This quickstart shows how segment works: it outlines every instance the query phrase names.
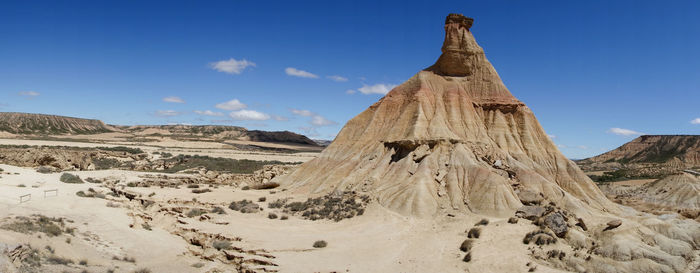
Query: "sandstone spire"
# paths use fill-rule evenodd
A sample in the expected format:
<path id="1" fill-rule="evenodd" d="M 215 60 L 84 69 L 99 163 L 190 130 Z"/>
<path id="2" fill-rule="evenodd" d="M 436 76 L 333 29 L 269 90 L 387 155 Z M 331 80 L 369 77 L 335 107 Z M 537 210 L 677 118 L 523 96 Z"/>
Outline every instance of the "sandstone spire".
<path id="1" fill-rule="evenodd" d="M 325 149 L 319 157 L 304 164 L 294 172 L 277 180 L 291 190 L 304 193 L 319 194 L 337 190 L 354 190 L 370 193 L 384 206 L 407 215 L 431 216 L 440 210 L 454 210 L 496 215 L 510 215 L 523 204 L 518 195 L 531 193 L 575 210 L 590 207 L 601 209 L 611 204 L 594 184 L 576 165 L 561 154 L 545 133 L 528 107 L 511 95 L 469 30 L 473 20 L 458 14 L 450 14 L 446 21 L 446 35 L 442 53 L 436 64 L 418 73 L 347 123 L 331 145 Z"/>

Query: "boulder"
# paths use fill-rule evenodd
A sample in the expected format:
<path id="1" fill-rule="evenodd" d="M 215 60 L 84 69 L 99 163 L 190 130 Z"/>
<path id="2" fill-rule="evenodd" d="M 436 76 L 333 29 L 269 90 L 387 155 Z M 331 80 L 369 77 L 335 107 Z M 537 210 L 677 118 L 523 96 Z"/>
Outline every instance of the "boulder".
<path id="1" fill-rule="evenodd" d="M 604 231 L 614 229 L 618 227 L 622 224 L 622 221 L 620 220 L 612 220 L 607 223 L 607 227 L 604 230 Z"/>
<path id="2" fill-rule="evenodd" d="M 558 212 L 554 212 L 556 213 L 551 213 L 544 217 L 544 224 L 554 232 L 557 236 L 557 237 L 561 238 L 565 237 L 565 236 L 568 231 L 568 227 L 563 215 Z"/>
<path id="3" fill-rule="evenodd" d="M 530 190 L 522 190 L 516 193 L 521 202 L 525 205 L 539 205 L 544 200 L 542 196 L 540 194 Z"/>
<path id="4" fill-rule="evenodd" d="M 543 207 L 539 206 L 522 206 L 516 211 L 515 215 L 518 217 L 534 221 L 535 220 L 540 217 L 544 214 L 546 210 Z"/>

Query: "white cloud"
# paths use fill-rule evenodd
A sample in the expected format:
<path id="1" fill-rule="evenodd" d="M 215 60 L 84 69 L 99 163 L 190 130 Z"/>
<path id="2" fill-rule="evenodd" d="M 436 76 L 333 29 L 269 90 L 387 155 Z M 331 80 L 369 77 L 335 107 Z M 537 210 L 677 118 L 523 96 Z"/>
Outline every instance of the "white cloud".
<path id="1" fill-rule="evenodd" d="M 21 91 L 17 94 L 21 96 L 31 97 L 35 97 L 40 95 L 40 93 L 33 91 Z"/>
<path id="2" fill-rule="evenodd" d="M 240 111 L 231 112 L 229 115 L 232 119 L 237 120 L 249 120 L 262 121 L 267 120 L 271 118 L 268 114 L 263 113 L 252 110 L 238 110 Z"/>
<path id="3" fill-rule="evenodd" d="M 348 89 L 347 91 L 346 89 L 346 94 L 355 94 L 356 92 L 356 91 L 352 89 Z"/>
<path id="4" fill-rule="evenodd" d="M 231 74 L 241 74 L 245 68 L 250 67 L 255 67 L 256 65 L 255 63 L 248 61 L 244 59 L 239 61 L 233 58 L 216 62 L 214 62 L 209 64 L 211 68 L 220 72 Z"/>
<path id="5" fill-rule="evenodd" d="M 215 107 L 223 110 L 234 111 L 244 109 L 248 106 L 242 103 L 237 99 L 234 99 L 229 101 L 221 103 L 215 105 Z"/>
<path id="6" fill-rule="evenodd" d="M 357 90 L 363 94 L 380 94 L 384 95 L 388 93 L 392 89 L 398 85 L 388 84 L 384 84 L 366 85 L 366 84 L 362 87 Z"/>
<path id="7" fill-rule="evenodd" d="M 215 112 L 208 110 L 203 111 L 197 110 L 193 111 L 197 114 L 201 115 L 210 116 L 224 116 L 224 113 L 219 112 Z"/>
<path id="8" fill-rule="evenodd" d="M 182 98 L 174 96 L 164 97 L 163 100 L 164 102 L 175 103 L 185 103 L 185 102 Z"/>
<path id="9" fill-rule="evenodd" d="M 548 135 L 550 134 L 546 135 L 551 139 L 555 139 L 558 137 L 555 135 Z"/>
<path id="10" fill-rule="evenodd" d="M 340 76 L 336 75 L 333 75 L 325 77 L 327 78 L 337 82 L 347 82 L 348 80 L 347 78 Z"/>
<path id="11" fill-rule="evenodd" d="M 689 122 L 692 124 L 700 124 L 700 118 L 696 118 L 692 120 Z"/>
<path id="12" fill-rule="evenodd" d="M 610 128 L 607 132 L 618 135 L 625 136 L 629 136 L 640 135 L 644 134 L 644 133 L 631 130 L 627 129 L 619 128 Z"/>
<path id="13" fill-rule="evenodd" d="M 319 127 L 324 126 L 328 126 L 337 124 L 336 122 L 329 120 L 319 115 L 315 115 L 310 122 L 313 125 Z"/>
<path id="14" fill-rule="evenodd" d="M 303 116 L 307 117 L 315 115 L 314 113 L 308 110 L 291 109 L 290 111 L 295 115 Z"/>
<path id="15" fill-rule="evenodd" d="M 584 149 L 584 150 L 588 149 L 588 147 L 584 145 L 579 145 L 575 147 L 579 149 Z"/>
<path id="16" fill-rule="evenodd" d="M 297 77 L 308 78 L 319 78 L 319 76 L 314 74 L 307 71 L 299 70 L 295 68 L 289 67 L 285 69 L 285 73 L 288 75 Z"/>
<path id="17" fill-rule="evenodd" d="M 160 110 L 156 111 L 155 115 L 161 117 L 169 117 L 181 115 L 183 113 L 172 110 Z"/>

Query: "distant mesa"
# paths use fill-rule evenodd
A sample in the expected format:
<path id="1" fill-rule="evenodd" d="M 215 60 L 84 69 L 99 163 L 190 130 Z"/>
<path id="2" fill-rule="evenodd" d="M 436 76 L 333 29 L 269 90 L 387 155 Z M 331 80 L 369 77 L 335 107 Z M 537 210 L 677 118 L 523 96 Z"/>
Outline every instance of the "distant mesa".
<path id="1" fill-rule="evenodd" d="M 319 146 L 316 142 L 302 135 L 287 131 L 269 131 L 249 130 L 244 127 L 216 125 L 142 125 L 130 126 L 108 125 L 99 120 L 50 115 L 25 113 L 0 113 L 0 132 L 5 132 L 17 135 L 84 135 L 119 132 L 145 136 L 149 135 L 207 137 L 222 140 L 237 140 L 261 142 L 286 143 Z"/>
<path id="2" fill-rule="evenodd" d="M 579 161 L 580 164 L 609 163 L 620 163 L 624 164 L 633 163 L 658 163 L 670 165 L 687 166 L 700 166 L 700 135 L 643 135 L 613 150 L 594 157 L 589 158 Z"/>

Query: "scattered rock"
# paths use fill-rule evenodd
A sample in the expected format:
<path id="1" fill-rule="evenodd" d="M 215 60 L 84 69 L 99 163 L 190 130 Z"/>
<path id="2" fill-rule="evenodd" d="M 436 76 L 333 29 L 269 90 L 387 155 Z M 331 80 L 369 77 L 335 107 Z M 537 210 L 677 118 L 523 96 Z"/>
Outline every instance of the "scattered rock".
<path id="1" fill-rule="evenodd" d="M 546 212 L 545 208 L 544 208 L 540 206 L 522 206 L 516 211 L 515 215 L 518 217 L 533 221 L 540 217 Z"/>
<path id="2" fill-rule="evenodd" d="M 522 190 L 517 193 L 517 195 L 521 202 L 525 205 L 537 205 L 541 204 L 544 199 L 539 193 L 534 192 L 530 190 Z"/>
<path id="3" fill-rule="evenodd" d="M 603 230 L 605 231 L 617 228 L 618 227 L 622 224 L 622 221 L 620 220 L 612 220 L 607 223 L 607 227 Z"/>
<path id="4" fill-rule="evenodd" d="M 568 227 L 563 215 L 558 212 L 549 214 L 544 217 L 544 224 L 548 227 L 560 238 L 564 237 L 568 231 Z"/>
<path id="5" fill-rule="evenodd" d="M 577 223 L 576 225 L 580 227 L 585 231 L 587 231 L 588 230 L 586 225 L 583 219 L 581 218 L 577 218 Z"/>

